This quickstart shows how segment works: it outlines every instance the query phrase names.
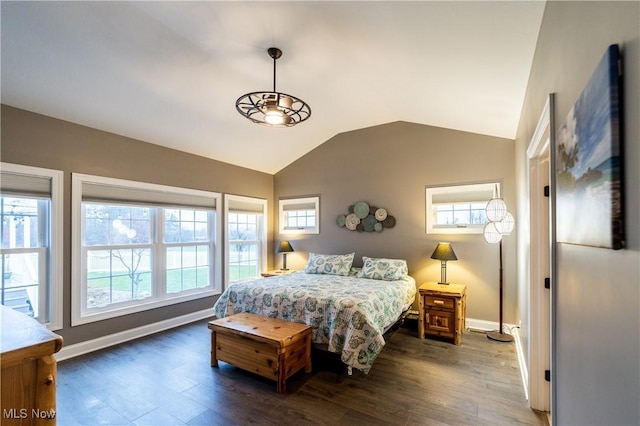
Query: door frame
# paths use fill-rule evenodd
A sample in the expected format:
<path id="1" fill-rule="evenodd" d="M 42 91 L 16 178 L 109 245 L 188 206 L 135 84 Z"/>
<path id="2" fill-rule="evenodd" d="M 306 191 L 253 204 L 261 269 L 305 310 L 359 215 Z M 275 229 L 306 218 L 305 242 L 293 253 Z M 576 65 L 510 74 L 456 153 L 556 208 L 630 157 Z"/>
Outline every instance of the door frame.
<path id="1" fill-rule="evenodd" d="M 529 193 L 528 200 L 530 213 L 528 273 L 529 285 L 529 325 L 528 354 L 529 364 L 528 390 L 530 407 L 541 411 L 554 412 L 554 371 L 552 367 L 555 351 L 554 315 L 555 251 L 555 194 L 554 115 L 554 94 L 549 94 L 527 151 L 527 189 Z M 544 289 L 544 280 L 547 276 L 550 280 L 551 290 Z M 545 381 L 545 372 L 548 368 L 551 373 L 551 383 Z M 545 185 L 549 186 L 548 201 L 542 191 Z"/>

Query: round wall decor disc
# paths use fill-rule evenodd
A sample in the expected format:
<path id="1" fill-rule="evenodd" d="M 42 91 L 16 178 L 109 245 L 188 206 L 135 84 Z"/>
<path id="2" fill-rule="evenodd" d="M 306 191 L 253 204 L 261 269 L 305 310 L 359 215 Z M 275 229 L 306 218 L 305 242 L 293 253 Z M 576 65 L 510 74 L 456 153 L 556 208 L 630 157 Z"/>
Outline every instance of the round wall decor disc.
<path id="1" fill-rule="evenodd" d="M 391 228 L 395 226 L 396 222 L 395 218 L 393 216 L 389 215 L 388 215 L 384 221 L 382 223 L 384 228 Z"/>
<path id="2" fill-rule="evenodd" d="M 369 206 L 366 202 L 362 201 L 357 203 L 356 203 L 354 207 L 354 213 L 358 218 L 362 219 L 366 218 L 369 214 Z"/>
<path id="3" fill-rule="evenodd" d="M 382 208 L 380 208 L 375 211 L 375 218 L 379 221 L 384 221 L 387 217 L 388 215 L 386 209 Z"/>

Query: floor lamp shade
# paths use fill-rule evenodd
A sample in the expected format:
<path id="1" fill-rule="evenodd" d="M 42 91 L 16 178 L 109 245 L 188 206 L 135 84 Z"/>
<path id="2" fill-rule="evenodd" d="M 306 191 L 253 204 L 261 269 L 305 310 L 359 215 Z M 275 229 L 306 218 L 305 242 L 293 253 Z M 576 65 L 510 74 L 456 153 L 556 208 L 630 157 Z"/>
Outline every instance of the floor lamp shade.
<path id="1" fill-rule="evenodd" d="M 506 203 L 500 198 L 493 198 L 487 203 L 486 208 L 486 213 L 488 220 L 494 222 L 498 222 L 502 220 L 505 216 L 507 212 Z"/>
<path id="2" fill-rule="evenodd" d="M 456 255 L 452 248 L 450 243 L 440 242 L 436 247 L 436 248 L 431 256 L 432 259 L 441 260 L 441 279 L 439 284 L 449 284 L 446 279 L 446 261 L 458 260 Z"/>
<path id="3" fill-rule="evenodd" d="M 284 240 L 282 241 L 281 241 L 277 249 L 277 253 L 283 253 L 283 265 L 281 269 L 282 270 L 288 270 L 286 263 L 286 257 L 287 253 L 291 252 L 295 252 L 289 241 L 285 240 Z"/>

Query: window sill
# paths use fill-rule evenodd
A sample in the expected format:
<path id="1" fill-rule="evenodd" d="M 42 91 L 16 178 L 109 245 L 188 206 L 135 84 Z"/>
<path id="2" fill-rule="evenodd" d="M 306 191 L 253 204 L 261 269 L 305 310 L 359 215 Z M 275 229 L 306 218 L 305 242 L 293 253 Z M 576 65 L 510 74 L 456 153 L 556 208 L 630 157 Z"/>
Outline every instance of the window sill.
<path id="1" fill-rule="evenodd" d="M 142 312 L 161 307 L 169 306 L 185 302 L 213 296 L 221 294 L 220 290 L 214 289 L 208 289 L 208 290 L 157 300 L 142 301 L 138 304 L 118 307 L 106 308 L 97 312 L 83 314 L 76 312 L 71 324 L 72 327 L 87 324 L 98 321 L 119 317 L 130 314 Z"/>

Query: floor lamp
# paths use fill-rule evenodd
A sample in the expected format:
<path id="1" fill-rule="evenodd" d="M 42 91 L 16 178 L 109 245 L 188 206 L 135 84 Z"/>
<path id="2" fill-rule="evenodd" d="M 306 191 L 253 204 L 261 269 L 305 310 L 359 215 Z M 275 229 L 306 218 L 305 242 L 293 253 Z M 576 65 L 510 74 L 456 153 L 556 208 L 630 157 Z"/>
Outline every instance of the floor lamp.
<path id="1" fill-rule="evenodd" d="M 502 342 L 512 342 L 514 339 L 512 335 L 504 333 L 503 328 L 503 261 L 502 236 L 510 234 L 514 226 L 514 218 L 507 210 L 504 201 L 500 198 L 493 198 L 488 203 L 486 209 L 487 217 L 489 221 L 485 226 L 483 232 L 484 237 L 487 242 L 492 244 L 499 243 L 499 310 L 499 330 L 485 333 L 489 339 Z"/>
<path id="2" fill-rule="evenodd" d="M 500 310 L 499 315 L 499 331 L 492 331 L 486 333 L 488 338 L 492 340 L 503 342 L 512 342 L 514 339 L 512 335 L 503 332 L 503 262 L 502 243 L 502 239 L 500 239 L 499 244 L 499 276 L 499 289 L 500 293 L 499 298 L 499 306 Z"/>

